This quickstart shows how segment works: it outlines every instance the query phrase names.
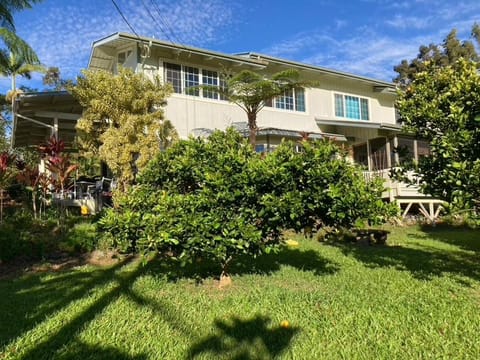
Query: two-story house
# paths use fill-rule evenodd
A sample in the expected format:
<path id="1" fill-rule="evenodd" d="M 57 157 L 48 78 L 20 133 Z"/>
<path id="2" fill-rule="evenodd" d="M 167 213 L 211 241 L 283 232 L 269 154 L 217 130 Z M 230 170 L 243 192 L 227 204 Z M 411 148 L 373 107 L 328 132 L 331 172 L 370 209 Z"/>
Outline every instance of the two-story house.
<path id="1" fill-rule="evenodd" d="M 432 219 L 436 216 L 438 202 L 422 195 L 414 188 L 408 188 L 403 184 L 389 181 L 386 170 L 400 162 L 402 153 L 397 149 L 409 149 L 407 153 L 416 158 L 423 155 L 428 149 L 424 143 L 400 135 L 401 126 L 397 122 L 394 104 L 396 95 L 395 84 L 302 63 L 294 62 L 256 53 L 226 54 L 124 33 L 116 33 L 94 42 L 88 68 L 116 72 L 119 66 L 130 68 L 147 76 L 172 84 L 174 92 L 168 99 L 165 115 L 173 124 L 182 138 L 207 135 L 215 129 L 224 129 L 233 125 L 246 134 L 247 118 L 242 109 L 223 98 L 218 93 L 202 89 L 201 85 L 224 86 L 226 77 L 245 69 L 251 70 L 267 76 L 280 71 L 292 68 L 298 70 L 303 78 L 318 84 L 315 88 L 295 89 L 271 100 L 258 115 L 257 151 L 271 151 L 283 138 L 298 139 L 307 134 L 311 138 L 329 138 L 348 148 L 353 160 L 365 166 L 367 176 L 372 174 L 384 176 L 387 188 L 384 197 L 402 203 L 407 210 L 416 205 L 423 214 Z M 25 105 L 27 94 L 17 100 L 17 120 L 15 130 L 21 135 L 21 124 L 28 124 L 28 119 L 47 122 L 47 118 L 35 118 L 35 111 Z M 75 107 L 77 113 L 63 116 L 73 121 L 66 121 L 65 130 L 70 129 L 79 114 Z M 57 119 L 49 119 L 51 127 L 45 130 L 47 138 L 55 124 L 62 124 L 61 116 L 57 115 Z M 40 115 L 47 115 L 45 110 Z M 62 132 L 61 126 L 56 130 Z"/>

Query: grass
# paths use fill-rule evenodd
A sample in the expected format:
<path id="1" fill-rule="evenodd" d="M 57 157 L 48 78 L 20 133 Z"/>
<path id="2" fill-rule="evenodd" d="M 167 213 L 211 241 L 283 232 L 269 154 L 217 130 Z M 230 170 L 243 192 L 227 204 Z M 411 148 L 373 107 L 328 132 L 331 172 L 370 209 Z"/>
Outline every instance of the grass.
<path id="1" fill-rule="evenodd" d="M 409 228 L 395 228 L 389 238 L 389 246 L 366 246 L 318 243 L 314 240 L 298 238 L 300 245 L 294 249 L 284 248 L 279 254 L 264 256 L 254 261 L 243 259 L 233 269 L 233 286 L 219 290 L 213 278 L 207 277 L 201 281 L 193 275 L 192 269 L 180 269 L 170 264 L 153 260 L 144 266 L 134 259 L 125 259 L 107 270 L 86 266 L 62 272 L 25 275 L 14 279 L 0 280 L 0 359 L 280 359 L 480 359 L 480 344 L 477 340 L 480 327 L 480 232 L 456 228 Z M 288 320 L 292 326 L 285 328 L 280 326 L 281 320 Z"/>

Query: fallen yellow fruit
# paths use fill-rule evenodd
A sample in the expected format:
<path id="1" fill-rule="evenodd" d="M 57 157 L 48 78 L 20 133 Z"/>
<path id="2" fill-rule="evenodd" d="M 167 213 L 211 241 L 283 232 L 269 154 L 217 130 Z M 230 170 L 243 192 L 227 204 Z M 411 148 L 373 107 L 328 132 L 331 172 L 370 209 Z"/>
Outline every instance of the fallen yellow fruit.
<path id="1" fill-rule="evenodd" d="M 290 247 L 295 247 L 299 246 L 299 243 L 297 241 L 290 239 L 289 239 L 285 241 L 285 244 Z"/>
<path id="2" fill-rule="evenodd" d="M 284 320 L 280 322 L 280 327 L 285 328 L 289 328 L 290 326 L 290 325 L 289 321 L 285 320 Z"/>

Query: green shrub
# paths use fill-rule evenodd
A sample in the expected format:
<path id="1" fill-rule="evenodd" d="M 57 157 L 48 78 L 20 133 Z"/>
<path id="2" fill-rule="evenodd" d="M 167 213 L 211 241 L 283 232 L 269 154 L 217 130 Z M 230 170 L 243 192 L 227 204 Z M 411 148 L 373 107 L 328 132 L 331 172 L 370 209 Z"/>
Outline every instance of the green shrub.
<path id="1" fill-rule="evenodd" d="M 72 253 L 90 252 L 97 248 L 98 238 L 96 230 L 96 225 L 92 223 L 83 221 L 75 224 L 70 228 L 64 236 L 59 245 L 60 249 Z"/>
<path id="2" fill-rule="evenodd" d="M 34 219 L 30 213 L 19 211 L 18 213 L 5 219 L 0 226 L 0 260 L 5 261 L 11 260 L 19 256 L 29 259 L 37 259 L 43 257 L 54 249 L 57 239 L 54 235 L 55 226 L 55 222 L 44 220 L 40 220 Z"/>
<path id="3" fill-rule="evenodd" d="M 256 155 L 249 143 L 231 128 L 226 133 L 216 132 L 207 139 L 192 139 L 180 142 L 156 157 L 139 177 L 139 184 L 126 193 L 115 197 L 116 208 L 108 211 L 99 222 L 100 231 L 105 232 L 105 237 L 113 246 L 125 251 L 154 251 L 167 252 L 184 261 L 191 261 L 198 258 L 210 258 L 220 263 L 224 273 L 231 259 L 241 254 L 256 255 L 277 249 L 283 231 L 287 229 L 298 231 L 326 226 L 347 227 L 364 223 L 372 224 L 382 222 L 396 211 L 396 207 L 382 202 L 380 198 L 382 187 L 379 182 L 366 182 L 359 168 L 348 162 L 338 147 L 328 142 L 303 143 L 303 152 L 297 152 L 295 143 L 285 142 L 274 152 L 265 156 Z"/>

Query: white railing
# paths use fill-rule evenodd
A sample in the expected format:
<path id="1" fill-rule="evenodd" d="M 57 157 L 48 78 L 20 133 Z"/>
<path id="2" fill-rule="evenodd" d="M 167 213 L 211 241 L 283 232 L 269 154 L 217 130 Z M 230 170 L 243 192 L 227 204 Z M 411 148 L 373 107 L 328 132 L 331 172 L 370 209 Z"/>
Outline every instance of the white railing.
<path id="1" fill-rule="evenodd" d="M 390 174 L 390 169 L 381 169 L 383 170 L 369 171 L 364 171 L 363 173 L 364 177 L 367 181 L 376 178 L 382 178 L 385 183 L 385 190 L 382 194 L 382 198 L 389 198 L 392 200 L 398 197 L 427 197 L 426 195 L 420 192 L 418 185 L 407 184 L 407 183 L 394 180 L 391 179 Z"/>

